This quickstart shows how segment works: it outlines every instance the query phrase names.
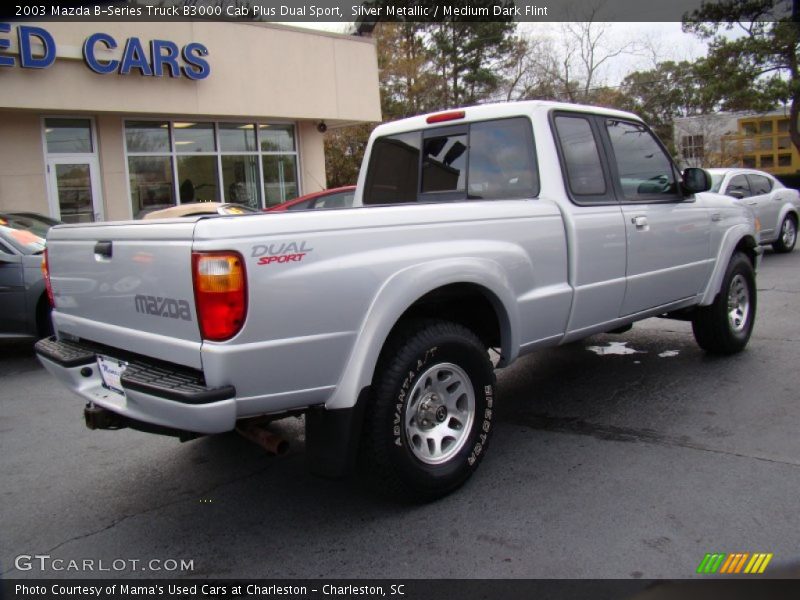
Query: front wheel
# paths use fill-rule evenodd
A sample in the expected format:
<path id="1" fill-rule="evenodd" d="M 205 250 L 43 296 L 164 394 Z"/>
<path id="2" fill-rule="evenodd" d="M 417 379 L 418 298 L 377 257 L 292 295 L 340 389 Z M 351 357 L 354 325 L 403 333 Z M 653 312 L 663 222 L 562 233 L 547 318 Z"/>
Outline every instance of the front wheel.
<path id="1" fill-rule="evenodd" d="M 782 223 L 778 239 L 773 244 L 773 248 L 776 252 L 783 253 L 787 253 L 792 251 L 796 243 L 797 235 L 797 220 L 791 215 L 787 215 L 784 219 Z"/>
<path id="2" fill-rule="evenodd" d="M 382 353 L 373 382 L 374 398 L 365 415 L 364 436 L 359 459 L 363 468 L 379 489 L 395 497 L 418 500 L 431 500 L 445 495 L 463 484 L 477 467 L 485 453 L 491 432 L 494 395 L 494 373 L 485 348 L 475 334 L 461 325 L 447 321 L 425 320 L 401 326 Z"/>
<path id="3" fill-rule="evenodd" d="M 710 306 L 697 308 L 692 321 L 693 332 L 698 345 L 707 352 L 713 354 L 731 354 L 741 351 L 747 344 L 752 332 L 756 310 L 756 294 L 755 277 L 752 263 L 744 254 L 737 252 L 732 257 L 727 267 L 720 292 Z"/>

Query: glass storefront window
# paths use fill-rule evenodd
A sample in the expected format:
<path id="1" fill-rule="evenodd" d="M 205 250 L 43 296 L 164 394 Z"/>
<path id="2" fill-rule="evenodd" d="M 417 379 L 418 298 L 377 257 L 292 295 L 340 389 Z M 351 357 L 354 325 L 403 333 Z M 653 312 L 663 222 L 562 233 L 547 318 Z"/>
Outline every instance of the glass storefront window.
<path id="1" fill-rule="evenodd" d="M 219 127 L 220 144 L 222 152 L 247 152 L 256 150 L 255 127 L 253 124 L 232 123 L 221 123 Z"/>
<path id="2" fill-rule="evenodd" d="M 48 153 L 93 153 L 91 129 L 91 120 L 85 119 L 47 118 L 45 122 L 45 134 Z"/>
<path id="3" fill-rule="evenodd" d="M 195 123 L 177 122 L 173 124 L 173 133 L 175 141 L 175 150 L 180 153 L 199 152 L 213 152 L 216 150 L 213 123 Z"/>
<path id="4" fill-rule="evenodd" d="M 214 201 L 219 201 L 217 181 L 217 161 L 216 156 L 177 156 L 180 203 Z"/>
<path id="5" fill-rule="evenodd" d="M 133 156 L 128 158 L 128 162 L 133 213 L 134 218 L 141 218 L 145 212 L 159 208 L 164 208 L 175 204 L 171 157 L 167 156 Z"/>
<path id="6" fill-rule="evenodd" d="M 184 121 L 125 121 L 126 148 L 129 164 L 131 197 L 134 218 L 159 205 L 167 206 L 181 202 L 222 201 L 242 204 L 257 209 L 289 200 L 299 196 L 298 167 L 294 126 L 290 124 L 223 123 Z"/>
<path id="7" fill-rule="evenodd" d="M 295 150 L 294 137 L 294 129 L 292 125 L 259 125 L 259 133 L 261 146 L 261 150 L 265 152 L 292 152 Z"/>
<path id="8" fill-rule="evenodd" d="M 268 155 L 262 157 L 265 197 L 267 206 L 272 206 L 292 199 L 298 196 L 296 157 L 292 155 Z"/>
<path id="9" fill-rule="evenodd" d="M 169 125 L 165 122 L 150 122 L 130 121 L 126 123 L 125 131 L 126 137 L 126 145 L 128 153 L 137 152 L 170 152 L 169 129 Z"/>
<path id="10" fill-rule="evenodd" d="M 260 207 L 260 191 L 258 157 L 254 155 L 223 155 L 221 159 L 222 163 L 222 177 L 225 202 L 236 203 L 246 205 L 256 209 Z"/>

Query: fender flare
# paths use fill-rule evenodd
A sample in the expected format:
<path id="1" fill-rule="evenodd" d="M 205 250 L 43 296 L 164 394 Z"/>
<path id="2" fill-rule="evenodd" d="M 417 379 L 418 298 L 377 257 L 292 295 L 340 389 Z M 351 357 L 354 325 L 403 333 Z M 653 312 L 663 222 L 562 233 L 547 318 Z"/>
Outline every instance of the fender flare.
<path id="1" fill-rule="evenodd" d="M 515 296 L 498 263 L 490 259 L 470 258 L 447 258 L 409 267 L 396 273 L 384 283 L 373 300 L 365 317 L 336 390 L 324 405 L 328 410 L 353 407 L 360 391 L 371 384 L 378 357 L 392 329 L 404 313 L 418 300 L 432 291 L 451 284 L 473 284 L 482 288 L 496 311 L 501 331 L 503 363 L 512 362 L 519 352 L 519 318 Z"/>
<path id="2" fill-rule="evenodd" d="M 744 240 L 749 247 L 754 248 L 758 248 L 758 244 L 753 234 L 751 226 L 743 223 L 735 226 L 726 231 L 721 243 L 715 262 L 715 266 L 708 283 L 703 293 L 702 299 L 699 303 L 700 306 L 706 306 L 711 305 L 721 288 L 725 273 L 730 260 L 739 244 Z"/>

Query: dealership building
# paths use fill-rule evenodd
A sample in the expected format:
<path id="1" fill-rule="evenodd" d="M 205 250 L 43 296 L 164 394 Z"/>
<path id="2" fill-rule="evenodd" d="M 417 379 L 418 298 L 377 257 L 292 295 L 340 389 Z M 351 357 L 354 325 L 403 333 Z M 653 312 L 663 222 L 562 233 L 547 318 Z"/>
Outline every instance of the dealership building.
<path id="1" fill-rule="evenodd" d="M 260 209 L 326 187 L 323 132 L 326 128 L 381 120 L 376 52 L 373 39 L 252 22 L 31 22 L 0 23 L 0 211 L 35 211 L 70 223 L 137 218 L 149 210 L 189 201 L 238 202 Z"/>

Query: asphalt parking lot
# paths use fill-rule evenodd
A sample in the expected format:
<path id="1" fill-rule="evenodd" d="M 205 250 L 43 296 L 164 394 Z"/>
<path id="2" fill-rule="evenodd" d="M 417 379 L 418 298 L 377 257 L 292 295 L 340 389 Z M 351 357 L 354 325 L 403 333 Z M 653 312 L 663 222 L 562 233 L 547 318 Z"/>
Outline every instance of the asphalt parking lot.
<path id="1" fill-rule="evenodd" d="M 694 343 L 688 323 L 652 319 L 624 334 L 596 336 L 583 342 L 529 355 L 498 375 L 499 419 L 490 451 L 473 480 L 453 495 L 426 506 L 402 506 L 377 498 L 350 482 L 317 479 L 303 469 L 302 439 L 294 439 L 289 455 L 275 458 L 235 434 L 184 442 L 131 431 L 91 432 L 82 423 L 82 401 L 62 389 L 37 363 L 29 344 L 7 343 L 0 346 L 0 570 L 2 578 L 102 576 L 320 578 L 691 578 L 706 552 L 774 552 L 768 572 L 800 573 L 800 469 L 800 250 L 784 256 L 767 251 L 758 277 L 759 305 L 754 335 L 746 352 L 730 358 L 707 358 Z M 14 567 L 18 555 L 44 555 L 66 560 L 129 561 L 117 572 L 42 569 L 35 562 L 28 571 Z M 151 560 L 193 560 L 192 569 L 138 572 Z M 289 435 L 301 431 L 295 419 L 279 423 Z"/>

